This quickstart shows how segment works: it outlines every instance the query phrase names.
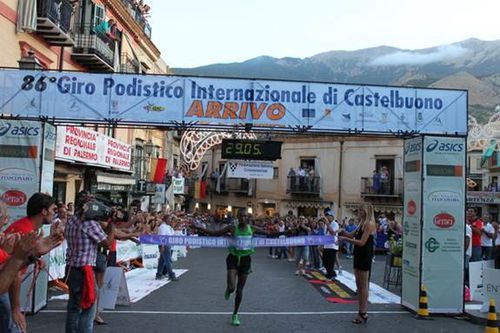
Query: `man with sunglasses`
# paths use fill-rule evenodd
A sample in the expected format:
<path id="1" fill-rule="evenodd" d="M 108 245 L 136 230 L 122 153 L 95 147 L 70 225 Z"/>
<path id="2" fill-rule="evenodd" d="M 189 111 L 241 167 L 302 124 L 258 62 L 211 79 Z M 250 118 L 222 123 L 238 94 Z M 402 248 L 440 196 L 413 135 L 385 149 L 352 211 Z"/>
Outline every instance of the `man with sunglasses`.
<path id="1" fill-rule="evenodd" d="M 30 197 L 27 203 L 27 216 L 13 223 L 5 230 L 5 234 L 15 234 L 24 235 L 33 232 L 38 232 L 43 224 L 50 224 L 57 209 L 54 199 L 49 195 L 42 193 L 36 193 Z M 38 258 L 43 255 L 49 252 L 54 248 L 61 244 L 64 238 L 64 235 L 60 225 L 57 223 L 51 226 L 50 235 L 37 241 L 35 252 L 36 256 L 31 258 L 32 263 L 37 263 L 38 267 L 43 267 L 44 263 Z M 11 285 L 9 289 L 11 313 L 11 317 L 19 332 L 26 332 L 26 321 L 24 315 L 21 311 L 20 297 L 21 277 L 25 272 L 25 268 L 20 273 L 15 281 Z M 10 332 L 17 332 L 16 328 L 12 327 Z"/>

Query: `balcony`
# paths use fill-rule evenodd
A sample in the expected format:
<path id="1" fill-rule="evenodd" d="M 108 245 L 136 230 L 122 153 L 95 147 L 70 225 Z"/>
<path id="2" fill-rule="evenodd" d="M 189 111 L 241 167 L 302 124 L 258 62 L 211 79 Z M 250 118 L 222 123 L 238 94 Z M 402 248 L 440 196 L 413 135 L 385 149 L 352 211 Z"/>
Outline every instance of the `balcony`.
<path id="1" fill-rule="evenodd" d="M 53 45 L 64 46 L 74 46 L 75 44 L 70 27 L 73 14 L 73 7 L 69 0 L 55 1 L 57 0 L 37 0 L 37 33 L 43 37 L 48 42 Z"/>
<path id="2" fill-rule="evenodd" d="M 115 72 L 115 41 L 105 34 L 96 32 L 92 25 L 75 25 L 75 46 L 72 55 L 73 59 L 90 71 L 103 72 Z"/>
<path id="3" fill-rule="evenodd" d="M 374 186 L 373 179 L 372 177 L 361 177 L 361 197 L 384 198 L 401 198 L 403 195 L 403 178 L 398 178 L 390 179 L 386 182 L 382 181 Z"/>
<path id="4" fill-rule="evenodd" d="M 139 63 L 137 60 L 130 57 L 126 54 L 122 54 L 120 68 L 120 72 L 125 73 L 139 73 L 140 68 Z"/>
<path id="5" fill-rule="evenodd" d="M 138 7 L 133 4 L 131 0 L 122 0 L 123 5 L 125 6 L 127 10 L 130 15 L 140 27 L 144 32 L 149 39 L 151 39 L 152 30 L 150 25 L 147 22 L 147 20 L 144 15 L 139 9 Z"/>
<path id="6" fill-rule="evenodd" d="M 220 178 L 220 193 L 223 194 L 232 193 L 250 195 L 255 191 L 255 183 L 256 185 L 255 179 L 237 178 Z M 217 192 L 217 181 L 210 181 L 210 185 L 209 190 L 213 192 Z"/>
<path id="7" fill-rule="evenodd" d="M 320 176 L 310 177 L 288 176 L 287 179 L 287 193 L 294 195 L 303 195 L 314 196 L 318 197 L 320 194 Z"/>

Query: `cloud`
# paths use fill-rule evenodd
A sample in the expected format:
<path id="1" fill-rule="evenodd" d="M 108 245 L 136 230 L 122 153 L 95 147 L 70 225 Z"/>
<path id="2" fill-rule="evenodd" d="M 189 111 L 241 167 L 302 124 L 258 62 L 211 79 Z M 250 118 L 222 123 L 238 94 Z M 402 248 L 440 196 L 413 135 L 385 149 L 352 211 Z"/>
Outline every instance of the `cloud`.
<path id="1" fill-rule="evenodd" d="M 440 46 L 436 51 L 429 53 L 422 53 L 402 51 L 397 52 L 379 57 L 373 60 L 369 65 L 380 66 L 387 66 L 410 65 L 422 65 L 460 57 L 469 51 L 461 46 L 452 45 Z"/>

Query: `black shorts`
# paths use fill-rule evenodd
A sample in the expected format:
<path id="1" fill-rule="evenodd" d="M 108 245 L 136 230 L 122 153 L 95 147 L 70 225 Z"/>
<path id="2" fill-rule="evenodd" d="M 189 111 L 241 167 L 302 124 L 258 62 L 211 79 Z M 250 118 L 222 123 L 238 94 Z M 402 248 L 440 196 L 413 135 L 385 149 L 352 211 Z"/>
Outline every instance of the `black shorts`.
<path id="1" fill-rule="evenodd" d="M 234 254 L 229 254 L 226 259 L 227 270 L 237 270 L 239 276 L 240 275 L 248 275 L 251 271 L 251 257 L 250 255 L 244 256 L 239 257 L 239 265 L 238 262 L 238 257 L 233 255 Z"/>
<path id="2" fill-rule="evenodd" d="M 107 261 L 107 266 L 110 267 L 116 267 L 117 265 L 117 252 L 115 251 L 110 251 L 108 252 Z"/>
<path id="3" fill-rule="evenodd" d="M 103 252 L 99 252 L 97 253 L 95 271 L 98 272 L 103 273 L 106 271 L 107 265 L 107 258 L 106 254 L 102 253 Z"/>

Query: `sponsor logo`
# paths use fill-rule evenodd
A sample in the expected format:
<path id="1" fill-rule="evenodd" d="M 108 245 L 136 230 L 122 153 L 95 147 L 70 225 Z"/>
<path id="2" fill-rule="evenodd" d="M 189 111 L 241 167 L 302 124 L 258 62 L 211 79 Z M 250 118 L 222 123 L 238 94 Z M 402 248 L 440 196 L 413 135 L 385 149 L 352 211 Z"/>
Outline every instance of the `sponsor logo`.
<path id="1" fill-rule="evenodd" d="M 426 150 L 428 152 L 432 152 L 436 150 L 438 152 L 446 153 L 461 152 L 464 150 L 464 144 L 462 143 L 455 143 L 447 142 L 449 143 L 441 142 L 438 140 L 433 140 L 427 145 Z"/>
<path id="2" fill-rule="evenodd" d="M 444 229 L 452 227 L 455 223 L 455 219 L 451 214 L 447 213 L 440 213 L 433 218 L 433 223 L 438 227 Z"/>
<path id="3" fill-rule="evenodd" d="M 407 236 L 409 234 L 410 230 L 409 222 L 407 221 L 405 221 L 403 226 L 405 227 L 403 227 L 404 231 L 404 235 Z"/>
<path id="4" fill-rule="evenodd" d="M 410 143 L 405 146 L 404 153 L 405 154 L 415 153 L 421 151 L 421 142 L 416 142 L 418 143 Z"/>
<path id="5" fill-rule="evenodd" d="M 40 133 L 40 128 L 38 127 L 20 126 L 12 126 L 12 124 L 8 123 L 0 127 L 0 137 L 9 135 L 12 136 L 38 136 Z"/>
<path id="6" fill-rule="evenodd" d="M 0 137 L 5 135 L 10 129 L 12 125 L 9 123 L 4 124 L 6 125 L 0 126 Z"/>
<path id="7" fill-rule="evenodd" d="M 440 243 L 433 237 L 430 237 L 425 243 L 425 248 L 426 248 L 428 252 L 432 253 L 436 252 L 439 248 L 440 247 Z"/>
<path id="8" fill-rule="evenodd" d="M 410 192 L 413 191 L 417 191 L 419 188 L 419 183 L 418 185 L 417 181 L 408 181 L 405 185 L 405 190 Z"/>
<path id="9" fill-rule="evenodd" d="M 4 182 L 27 183 L 32 183 L 35 179 L 33 173 L 28 170 L 24 169 L 16 168 L 6 168 L 4 169 L 0 169 L 0 181 Z"/>
<path id="10" fill-rule="evenodd" d="M 165 110 L 165 107 L 157 105 L 150 103 L 149 103 L 143 108 L 149 112 L 161 112 Z"/>
<path id="11" fill-rule="evenodd" d="M 415 201 L 411 199 L 407 204 L 407 211 L 410 216 L 413 216 L 415 214 L 416 210 L 416 205 Z"/>
<path id="12" fill-rule="evenodd" d="M 458 193 L 450 191 L 435 191 L 437 192 L 433 192 L 428 195 L 428 200 L 434 203 L 439 203 L 443 204 L 446 203 L 450 203 L 457 204 L 461 202 L 461 197 Z"/>
<path id="13" fill-rule="evenodd" d="M 27 199 L 26 195 L 22 192 L 17 190 L 9 190 L 4 193 L 1 197 L 1 198 L 8 206 L 12 206 L 15 207 L 23 205 L 27 200 Z"/>
<path id="14" fill-rule="evenodd" d="M 45 134 L 45 139 L 49 141 L 55 141 L 56 139 L 56 132 L 49 130 L 47 130 Z"/>

